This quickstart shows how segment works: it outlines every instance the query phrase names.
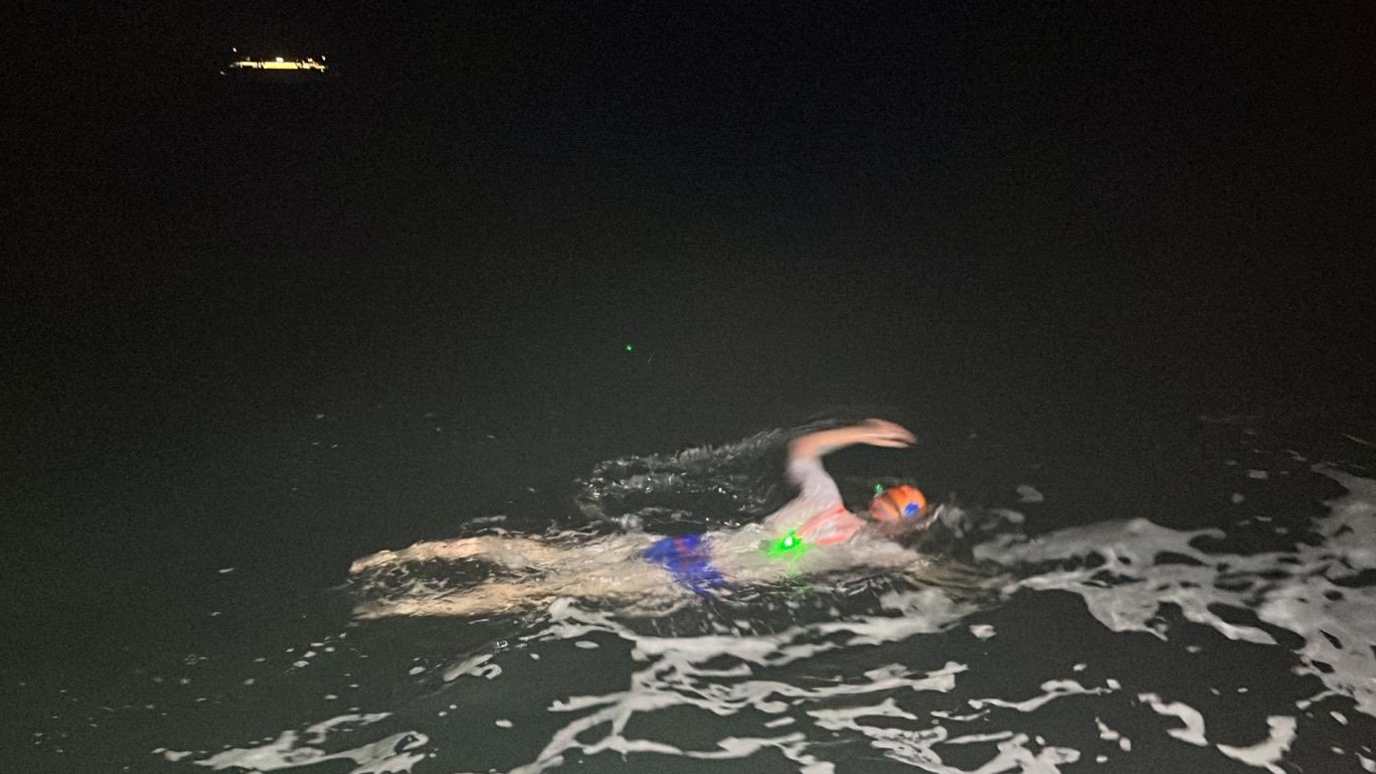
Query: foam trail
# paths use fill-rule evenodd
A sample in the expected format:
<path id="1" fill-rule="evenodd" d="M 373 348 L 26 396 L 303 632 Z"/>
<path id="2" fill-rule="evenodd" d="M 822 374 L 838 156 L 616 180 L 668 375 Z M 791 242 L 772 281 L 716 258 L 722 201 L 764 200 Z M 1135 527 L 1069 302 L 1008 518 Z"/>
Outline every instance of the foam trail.
<path id="1" fill-rule="evenodd" d="M 1289 749 L 1296 736 L 1296 718 L 1285 716 L 1272 716 L 1267 719 L 1270 732 L 1267 740 L 1252 746 L 1241 748 L 1220 744 L 1216 747 L 1225 755 L 1253 766 L 1264 767 L 1274 774 L 1283 774 L 1284 770 L 1278 764 Z"/>
<path id="2" fill-rule="evenodd" d="M 1129 752 L 1131 749 L 1131 740 L 1123 735 L 1119 732 L 1112 729 L 1097 716 L 1095 722 L 1098 729 L 1100 738 L 1107 741 L 1116 741 L 1123 752 Z"/>
<path id="3" fill-rule="evenodd" d="M 1141 519 L 1104 523 L 1060 531 L 1026 543 L 1007 537 L 975 547 L 977 559 L 1012 568 L 1074 562 L 1096 555 L 1103 562 L 1097 566 L 1040 572 L 1011 581 L 1005 591 L 1010 594 L 1020 589 L 1072 591 L 1083 598 L 1091 614 L 1112 632 L 1147 632 L 1165 641 L 1170 633 L 1159 617 L 1162 604 L 1175 603 L 1188 621 L 1211 627 L 1228 639 L 1263 645 L 1277 645 L 1274 636 L 1260 627 L 1226 621 L 1214 610 L 1220 607 L 1254 611 L 1259 620 L 1303 637 L 1300 673 L 1316 676 L 1332 692 L 1352 698 L 1361 712 L 1376 718 L 1376 589 L 1344 582 L 1364 571 L 1376 569 L 1376 482 L 1320 465 L 1312 470 L 1343 485 L 1349 493 L 1328 503 L 1330 514 L 1316 520 L 1313 529 L 1322 539 L 1313 545 L 1301 543 L 1293 550 L 1246 555 L 1208 552 L 1194 546 L 1200 538 L 1224 539 L 1222 530 L 1176 531 Z M 1165 553 L 1186 558 L 1190 563 L 1161 563 L 1157 559 Z"/>
<path id="4" fill-rule="evenodd" d="M 1005 707 L 1022 712 L 1030 712 L 1059 697 L 1078 694 L 1085 695 L 1096 695 L 1111 692 L 1113 688 L 1098 688 L 1090 689 L 1073 680 L 1055 680 L 1042 683 L 1043 694 L 1020 702 L 1010 701 L 996 698 L 974 699 L 968 702 L 972 708 L 979 709 L 989 706 Z"/>
<path id="5" fill-rule="evenodd" d="M 1167 729 L 1166 734 L 1190 744 L 1198 746 L 1208 746 L 1209 743 L 1205 735 L 1205 723 L 1202 714 L 1197 710 L 1181 702 L 1167 703 L 1154 693 L 1139 694 L 1138 699 L 1148 703 L 1157 714 L 1176 717 L 1184 722 L 1185 727 Z"/>
<path id="6" fill-rule="evenodd" d="M 624 732 L 633 715 L 684 706 L 695 707 L 719 716 L 730 716 L 748 708 L 769 715 L 780 715 L 794 705 L 832 698 L 902 690 L 950 692 L 965 665 L 949 662 L 939 669 L 917 675 L 898 664 L 867 670 L 859 681 L 843 680 L 816 686 L 801 686 L 781 681 L 752 679 L 754 667 L 776 667 L 804 660 L 840 647 L 903 641 L 917 632 L 934 632 L 961 619 L 971 608 L 953 603 L 938 590 L 927 589 L 909 594 L 894 594 L 885 598 L 884 607 L 908 612 L 900 617 L 868 617 L 845 625 L 835 622 L 795 628 L 775 635 L 745 636 L 654 637 L 634 633 L 607 615 L 579 609 L 572 600 L 562 600 L 551 609 L 551 626 L 529 639 L 582 637 L 600 631 L 632 642 L 634 658 L 648 665 L 632 673 L 628 689 L 604 695 L 573 697 L 550 706 L 555 713 L 597 709 L 559 728 L 532 762 L 512 770 L 512 774 L 533 774 L 562 764 L 570 751 L 577 750 L 586 755 L 606 750 L 652 752 L 702 759 L 744 758 L 766 747 L 777 749 L 809 771 L 821 774 L 832 770 L 830 765 L 803 752 L 807 743 L 801 733 L 771 738 L 729 738 L 719 741 L 720 751 L 684 750 L 675 745 L 624 736 Z M 734 659 L 739 665 L 729 669 L 704 669 L 703 664 L 722 658 Z M 854 635 L 846 642 L 813 642 L 817 637 L 846 631 Z M 607 727 L 600 740 L 582 741 L 592 730 Z"/>
<path id="7" fill-rule="evenodd" d="M 352 731 L 352 726 L 372 724 L 389 716 L 387 712 L 366 715 L 352 714 L 335 717 L 307 727 L 304 741 L 293 730 L 284 731 L 271 743 L 257 747 L 228 749 L 206 759 L 193 761 L 197 765 L 217 770 L 242 769 L 263 772 L 310 766 L 333 760 L 352 760 L 356 765 L 349 774 L 365 774 L 410 772 L 414 766 L 427 756 L 418 750 L 428 744 L 428 736 L 414 731 L 397 733 L 377 741 L 337 752 L 327 753 L 321 748 L 334 733 Z"/>

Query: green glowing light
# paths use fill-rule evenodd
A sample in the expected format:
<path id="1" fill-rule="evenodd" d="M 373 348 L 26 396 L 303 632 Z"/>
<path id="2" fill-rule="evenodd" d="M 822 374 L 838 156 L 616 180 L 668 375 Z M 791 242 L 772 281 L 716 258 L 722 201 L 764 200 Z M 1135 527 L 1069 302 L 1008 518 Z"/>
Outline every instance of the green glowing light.
<path id="1" fill-rule="evenodd" d="M 625 350 L 629 352 L 634 350 L 633 349 L 633 345 L 628 343 L 625 347 Z"/>
<path id="2" fill-rule="evenodd" d="M 772 559 L 782 559 L 799 555 L 807 551 L 810 547 L 808 543 L 797 535 L 796 532 L 790 531 L 787 535 L 772 543 L 766 544 L 765 555 Z"/>

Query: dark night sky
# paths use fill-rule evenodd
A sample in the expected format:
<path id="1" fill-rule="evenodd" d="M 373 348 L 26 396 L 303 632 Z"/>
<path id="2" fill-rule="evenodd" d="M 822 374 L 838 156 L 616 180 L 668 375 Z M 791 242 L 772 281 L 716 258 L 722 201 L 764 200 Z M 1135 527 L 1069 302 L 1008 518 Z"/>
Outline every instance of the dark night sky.
<path id="1" fill-rule="evenodd" d="M 879 349 L 884 310 L 904 310 L 895 337 L 948 336 L 955 346 L 997 358 L 1092 361 L 1110 352 L 1147 370 L 1231 374 L 1291 393 L 1317 383 L 1351 398 L 1369 376 L 1372 218 L 1367 13 L 1360 3 L 1278 10 L 1247 6 L 956 3 L 868 5 L 859 10 L 798 3 L 659 7 L 633 3 L 419 4 L 249 2 L 206 6 L 25 6 L 15 27 L 19 87 L 8 92 L 22 129 L 5 140 L 17 179 L 5 229 L 18 244 L 4 270 L 9 334 L 19 356 L 7 382 L 21 413 L 44 414 L 56 384 L 80 385 L 102 373 L 121 385 L 165 378 L 189 350 L 210 363 L 245 358 L 243 341 L 281 333 L 270 367 L 314 351 L 339 355 L 363 334 L 376 350 L 426 332 L 457 307 L 504 310 L 529 335 L 619 336 L 622 329 L 670 335 L 675 326 L 715 324 L 748 306 L 761 346 L 799 347 L 806 332 L 835 322 L 811 309 L 861 310 L 854 334 L 831 345 Z M 329 91 L 270 95 L 256 105 L 214 79 L 221 52 L 234 45 L 269 54 L 281 49 L 327 53 L 340 73 Z M 539 331 L 541 315 L 562 319 L 558 334 Z"/>

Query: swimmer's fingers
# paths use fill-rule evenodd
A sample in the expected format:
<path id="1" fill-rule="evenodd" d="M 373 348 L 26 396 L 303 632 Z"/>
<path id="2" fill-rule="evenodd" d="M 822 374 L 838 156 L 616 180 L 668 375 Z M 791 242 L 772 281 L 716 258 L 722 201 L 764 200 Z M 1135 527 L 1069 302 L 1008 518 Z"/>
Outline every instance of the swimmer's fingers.
<path id="1" fill-rule="evenodd" d="M 859 425 L 859 427 L 871 432 L 905 438 L 910 441 L 915 440 L 913 434 L 907 429 L 896 423 L 885 420 L 874 418 L 866 420 Z"/>
<path id="2" fill-rule="evenodd" d="M 890 447 L 906 447 L 912 444 L 916 439 L 910 434 L 904 433 L 882 432 L 874 432 L 867 435 L 863 440 L 870 445 Z"/>
<path id="3" fill-rule="evenodd" d="M 903 448 L 915 442 L 915 436 L 907 429 L 895 423 L 878 419 L 868 419 L 858 427 L 863 433 L 862 442 L 872 445 L 895 448 Z"/>

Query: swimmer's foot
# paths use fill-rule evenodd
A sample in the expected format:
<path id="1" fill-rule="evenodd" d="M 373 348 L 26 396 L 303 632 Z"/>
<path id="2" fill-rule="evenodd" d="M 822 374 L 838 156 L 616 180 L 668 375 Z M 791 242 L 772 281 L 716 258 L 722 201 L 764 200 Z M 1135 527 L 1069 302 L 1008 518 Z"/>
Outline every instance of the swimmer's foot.
<path id="1" fill-rule="evenodd" d="M 386 550 L 355 560 L 351 565 L 349 572 L 355 574 L 378 567 L 397 562 L 399 559 L 398 553 L 390 550 Z"/>
<path id="2" fill-rule="evenodd" d="M 388 617 L 409 615 L 413 613 L 416 607 L 415 603 L 404 601 L 380 601 L 359 605 L 354 608 L 354 618 L 361 620 L 371 620 Z"/>
<path id="3" fill-rule="evenodd" d="M 354 574 L 376 568 L 403 562 L 417 562 L 438 559 L 452 560 L 466 558 L 483 554 L 483 546 L 480 540 L 474 539 L 460 539 L 456 540 L 420 542 L 399 551 L 385 550 L 357 560 L 351 565 L 350 573 Z"/>
<path id="4" fill-rule="evenodd" d="M 399 551 L 385 550 L 357 560 L 351 565 L 350 573 L 355 574 L 371 569 L 404 562 L 421 562 L 435 560 L 453 561 L 467 559 L 476 559 L 503 566 L 520 568 L 537 567 L 568 558 L 571 554 L 569 549 L 553 546 L 537 539 L 482 536 L 448 540 L 420 542 Z"/>

